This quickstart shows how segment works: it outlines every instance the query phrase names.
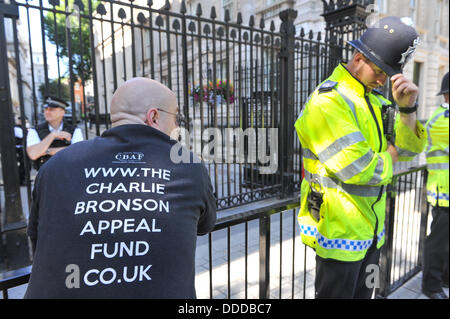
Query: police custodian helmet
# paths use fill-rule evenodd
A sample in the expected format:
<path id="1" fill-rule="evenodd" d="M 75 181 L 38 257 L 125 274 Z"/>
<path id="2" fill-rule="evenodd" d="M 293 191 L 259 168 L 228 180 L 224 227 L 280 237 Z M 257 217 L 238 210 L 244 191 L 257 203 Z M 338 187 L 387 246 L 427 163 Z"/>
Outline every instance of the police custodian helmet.
<path id="1" fill-rule="evenodd" d="M 69 104 L 62 99 L 56 97 L 51 96 L 45 97 L 43 108 L 61 108 L 65 110 L 66 108 Z"/>
<path id="2" fill-rule="evenodd" d="M 441 83 L 441 88 L 440 92 L 436 95 L 443 95 L 441 94 L 449 93 L 449 72 L 447 72 L 444 76 Z"/>
<path id="3" fill-rule="evenodd" d="M 349 41 L 350 44 L 385 72 L 389 77 L 402 72 L 403 68 L 415 51 L 419 41 L 419 37 L 415 30 L 411 25 L 411 18 L 402 18 L 391 16 L 380 19 L 374 26 L 367 29 L 358 40 Z"/>

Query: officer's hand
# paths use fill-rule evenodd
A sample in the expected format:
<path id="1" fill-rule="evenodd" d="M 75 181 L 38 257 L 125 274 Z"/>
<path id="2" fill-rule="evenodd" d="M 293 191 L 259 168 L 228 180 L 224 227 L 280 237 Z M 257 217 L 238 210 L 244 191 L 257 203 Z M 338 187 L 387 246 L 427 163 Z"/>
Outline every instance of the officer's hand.
<path id="1" fill-rule="evenodd" d="M 399 107 L 413 107 L 415 103 L 418 96 L 419 90 L 417 86 L 411 81 L 407 79 L 404 75 L 399 73 L 391 77 L 392 89 L 393 96 L 396 103 Z"/>
<path id="2" fill-rule="evenodd" d="M 389 143 L 387 150 L 391 156 L 392 158 L 392 163 L 395 164 L 398 160 L 398 155 L 399 157 L 397 150 L 394 145 L 390 144 Z"/>
<path id="3" fill-rule="evenodd" d="M 71 141 L 72 135 L 70 133 L 63 131 L 57 131 L 59 132 L 54 132 L 55 138 L 56 139 L 67 140 L 69 142 Z"/>

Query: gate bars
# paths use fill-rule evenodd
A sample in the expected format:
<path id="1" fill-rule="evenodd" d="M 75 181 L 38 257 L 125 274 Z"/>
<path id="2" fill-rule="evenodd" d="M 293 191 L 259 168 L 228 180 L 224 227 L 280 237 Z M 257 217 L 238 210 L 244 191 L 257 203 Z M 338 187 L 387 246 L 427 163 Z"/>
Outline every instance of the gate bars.
<path id="1" fill-rule="evenodd" d="M 162 8 L 155 8 L 153 1 L 135 0 L 0 0 L 2 26 L 0 32 L 6 40 L 0 42 L 2 74 L 10 74 L 1 78 L 1 116 L 2 183 L 4 208 L 2 229 L 24 229 L 31 197 L 31 188 L 36 171 L 30 169 L 29 161 L 25 161 L 26 189 L 19 186 L 15 155 L 16 149 L 12 142 L 13 118 L 19 116 L 28 118 L 31 127 L 43 120 L 42 111 L 43 98 L 47 95 L 55 95 L 71 103 L 71 113 L 66 114 L 68 119 L 82 128 L 86 139 L 94 138 L 110 127 L 109 106 L 113 93 L 121 83 L 135 76 L 150 77 L 163 83 L 174 91 L 185 119 L 183 125 L 185 141 L 194 152 L 203 156 L 214 186 L 219 209 L 229 208 L 264 199 L 290 196 L 301 188 L 301 148 L 292 126 L 308 96 L 345 54 L 346 47 L 327 36 L 331 27 L 327 26 L 325 40 L 319 31 L 318 35 L 293 28 L 297 12 L 290 9 L 280 12 L 281 28 L 276 30 L 274 20 L 269 25 L 251 15 L 247 25 L 239 12 L 234 20 L 226 10 L 220 20 L 214 6 L 207 15 L 199 3 L 196 8 L 188 8 L 185 1 L 173 2 L 173 8 L 167 0 Z M 214 148 L 214 157 L 207 147 L 212 140 L 221 142 Z M 263 169 L 276 168 L 268 174 L 261 174 Z M 22 142 L 22 151 L 25 157 L 25 137 Z M 22 122 L 22 131 L 26 133 L 26 124 Z M 231 149 L 231 160 L 227 157 Z"/>

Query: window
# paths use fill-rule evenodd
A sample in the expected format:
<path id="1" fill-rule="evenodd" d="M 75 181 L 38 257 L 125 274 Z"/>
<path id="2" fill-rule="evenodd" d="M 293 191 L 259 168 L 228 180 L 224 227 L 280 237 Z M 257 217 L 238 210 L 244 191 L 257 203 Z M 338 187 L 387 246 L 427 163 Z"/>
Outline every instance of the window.
<path id="1" fill-rule="evenodd" d="M 145 60 L 150 58 L 150 31 L 147 29 L 146 28 L 143 32 L 144 51 L 144 55 L 143 59 L 145 62 Z"/>
<path id="2" fill-rule="evenodd" d="M 439 3 L 439 12 L 440 12 L 437 23 L 436 22 L 437 28 L 437 34 L 444 37 L 448 37 L 449 35 L 448 20 L 449 22 L 448 1 L 440 0 Z"/>
<path id="3" fill-rule="evenodd" d="M 195 15 L 197 6 L 194 2 L 195 1 L 189 1 L 187 4 L 187 15 Z"/>
<path id="4" fill-rule="evenodd" d="M 377 6 L 377 11 L 380 13 L 386 13 L 387 11 L 387 5 L 386 0 L 376 0 L 375 2 L 376 8 Z"/>
<path id="5" fill-rule="evenodd" d="M 417 7 L 418 5 L 417 0 L 410 0 L 409 7 L 409 15 L 413 21 L 416 26 L 417 24 Z"/>
<path id="6" fill-rule="evenodd" d="M 231 0 L 222 0 L 222 18 L 224 21 L 226 9 L 227 11 L 228 9 L 231 20 L 232 21 L 233 21 L 233 17 L 232 19 L 233 13 L 233 1 Z"/>
<path id="7" fill-rule="evenodd" d="M 168 76 L 166 75 L 162 75 L 161 78 L 161 83 L 167 86 L 168 86 Z"/>
<path id="8" fill-rule="evenodd" d="M 279 2 L 279 0 L 266 0 L 266 4 L 269 6 L 276 3 L 277 2 Z"/>
<path id="9" fill-rule="evenodd" d="M 420 79 L 423 63 L 418 62 L 414 62 L 413 73 L 413 83 L 420 87 Z"/>

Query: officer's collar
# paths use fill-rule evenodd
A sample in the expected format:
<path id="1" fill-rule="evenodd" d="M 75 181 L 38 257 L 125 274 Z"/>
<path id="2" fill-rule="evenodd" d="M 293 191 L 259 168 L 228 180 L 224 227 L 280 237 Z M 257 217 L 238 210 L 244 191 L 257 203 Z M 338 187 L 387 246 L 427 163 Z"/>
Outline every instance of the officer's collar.
<path id="1" fill-rule="evenodd" d="M 58 131 L 62 131 L 63 129 L 63 122 L 62 120 L 58 128 L 58 129 L 53 128 L 50 124 L 51 123 L 46 122 L 48 123 L 48 128 L 50 132 Z"/>
<path id="2" fill-rule="evenodd" d="M 340 63 L 336 68 L 333 73 L 331 79 L 335 81 L 338 81 L 340 84 L 345 83 L 344 85 L 350 89 L 359 96 L 364 97 L 366 92 L 366 88 L 365 85 L 352 75 L 348 70 L 345 63 Z"/>
<path id="3" fill-rule="evenodd" d="M 441 104 L 441 108 L 442 107 L 445 109 L 449 109 L 449 103 L 444 102 L 444 103 Z"/>

